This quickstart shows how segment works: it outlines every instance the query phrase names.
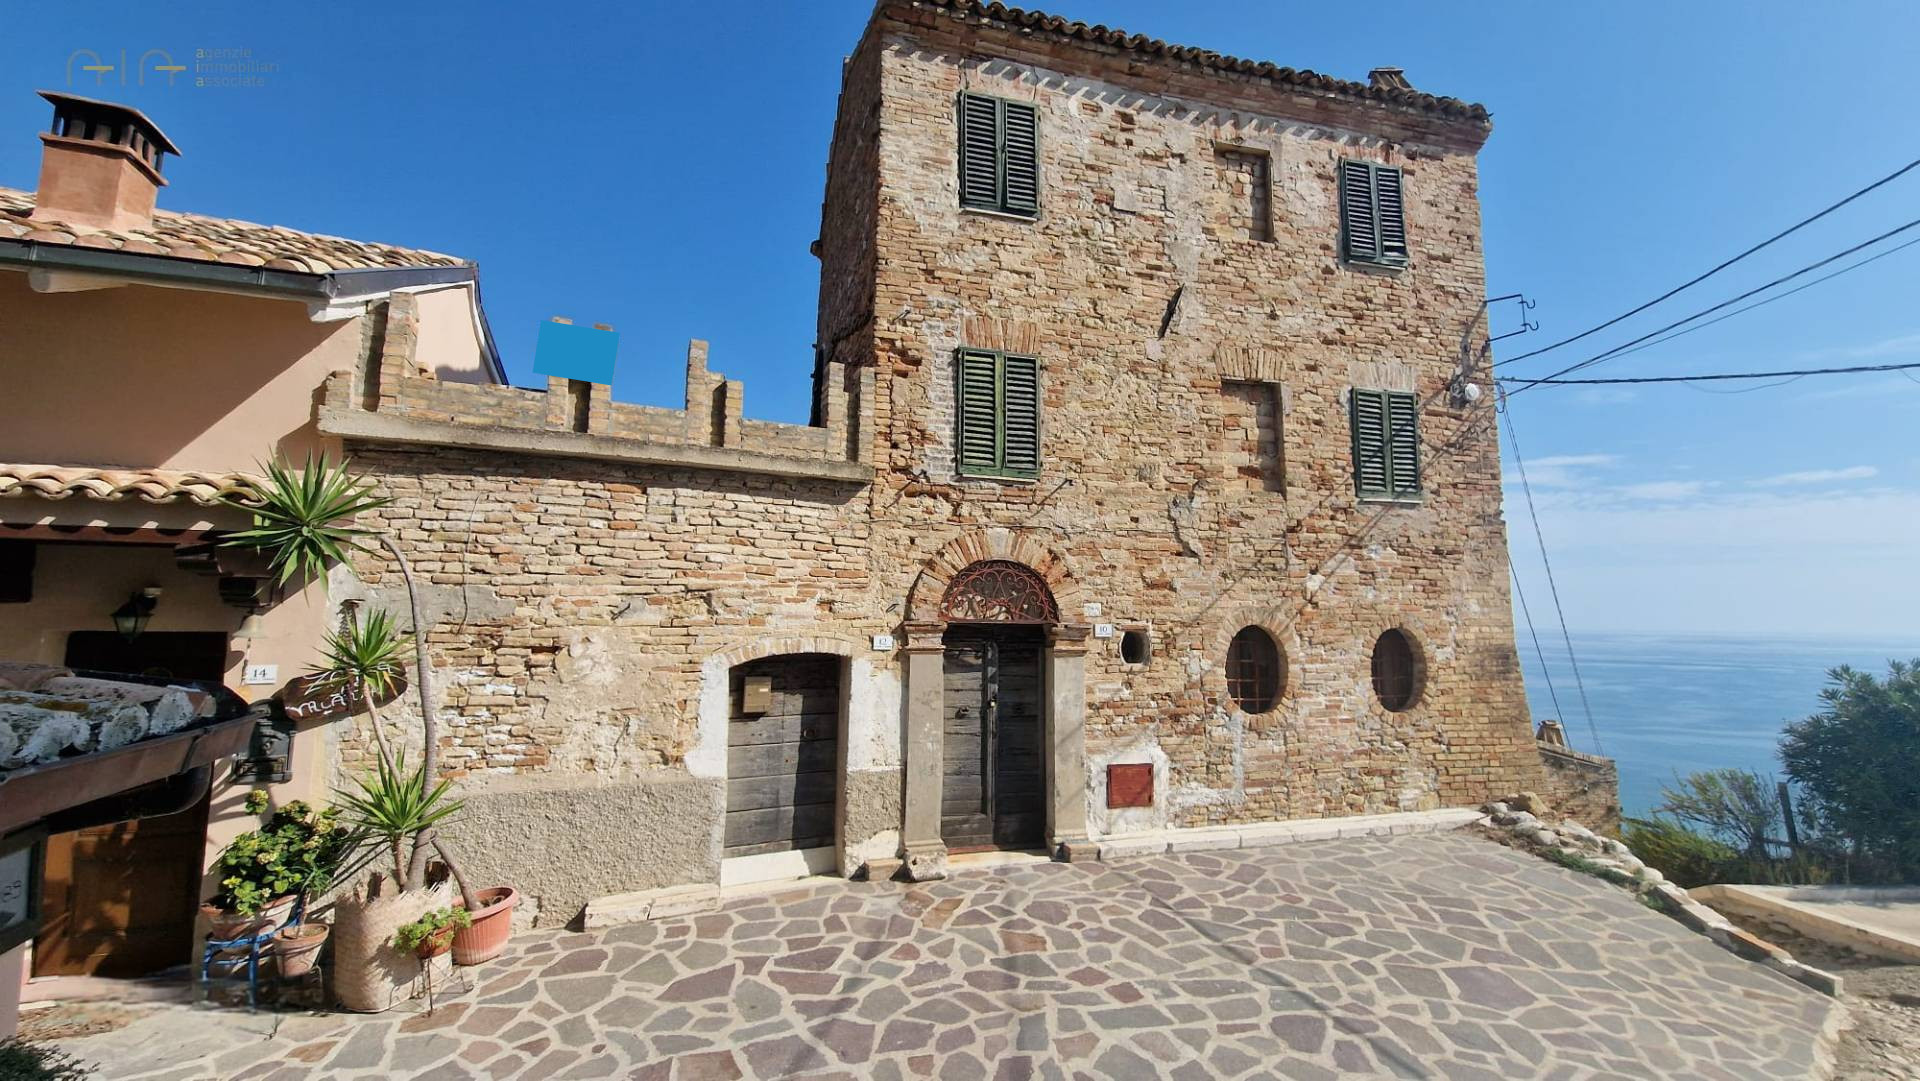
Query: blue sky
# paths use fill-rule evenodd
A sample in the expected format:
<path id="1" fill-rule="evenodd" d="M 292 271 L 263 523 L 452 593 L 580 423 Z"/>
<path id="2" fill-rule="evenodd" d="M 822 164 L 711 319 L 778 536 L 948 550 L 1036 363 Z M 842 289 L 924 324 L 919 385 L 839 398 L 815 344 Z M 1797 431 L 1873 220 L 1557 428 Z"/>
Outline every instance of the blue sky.
<path id="1" fill-rule="evenodd" d="M 32 188 L 46 108 L 31 91 L 64 85 L 70 53 L 89 48 L 112 61 L 162 47 L 187 64 L 197 49 L 243 49 L 268 70 L 257 87 L 92 85 L 81 73 L 73 89 L 140 105 L 183 147 L 161 205 L 450 252 L 480 261 L 488 309 L 512 375 L 527 382 L 536 324 L 556 313 L 622 330 L 620 399 L 675 405 L 686 338 L 710 338 L 714 367 L 746 382 L 748 415 L 803 421 L 818 271 L 811 255 L 840 65 L 870 10 L 857 2 L 769 6 L 760 18 L 695 4 L 572 7 L 478 3 L 410 11 L 395 5 L 14 5 L 0 50 L 0 184 Z M 1911 44 L 1920 38 L 1920 7 L 1902 2 L 1381 5 L 1362 34 L 1341 5 L 1061 0 L 1048 10 L 1187 43 L 1359 79 L 1374 65 L 1402 65 L 1418 87 L 1488 103 L 1497 127 L 1481 161 L 1490 295 L 1525 291 L 1542 330 L 1502 345 L 1507 357 L 1630 308 L 1920 154 L 1920 112 L 1911 108 Z M 1920 518 L 1919 382 L 1895 374 L 1818 380 L 1736 394 L 1673 388 L 1535 390 L 1516 399 L 1513 413 L 1570 621 L 1579 630 L 1893 634 L 1911 628 L 1920 596 L 1910 557 Z M 1618 375 L 1920 360 L 1920 245 L 1782 302 L 1590 372 Z M 1509 370 L 1544 374 L 1920 215 L 1919 171 L 1623 327 Z M 1509 532 L 1537 616 L 1547 609 L 1545 585 L 1509 460 Z"/>

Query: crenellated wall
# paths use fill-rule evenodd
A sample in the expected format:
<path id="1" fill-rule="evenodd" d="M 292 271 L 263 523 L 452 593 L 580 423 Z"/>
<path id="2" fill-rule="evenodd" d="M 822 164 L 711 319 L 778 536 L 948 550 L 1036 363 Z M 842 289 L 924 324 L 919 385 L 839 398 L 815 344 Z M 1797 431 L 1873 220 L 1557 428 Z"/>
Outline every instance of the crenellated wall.
<path id="1" fill-rule="evenodd" d="M 660 448 L 716 448 L 740 453 L 735 463 L 750 468 L 753 456 L 837 462 L 864 461 L 857 452 L 872 445 L 862 432 L 860 381 L 855 378 L 851 396 L 842 364 L 829 364 L 818 425 L 800 425 L 743 418 L 743 385 L 707 368 L 708 343 L 693 340 L 686 355 L 686 407 L 673 409 L 612 401 L 609 386 L 549 377 L 545 390 L 447 381 L 426 370 L 417 360 L 419 313 L 415 297 L 398 293 L 369 321 L 370 340 L 355 372 L 337 372 L 329 382 L 325 405 L 334 421 L 322 429 L 365 435 L 344 417 L 357 412 L 421 424 L 598 437 L 602 443 L 548 439 L 527 450 L 566 456 L 605 457 L 610 444 Z M 448 439 L 448 431 L 423 426 L 409 437 L 404 425 L 387 424 L 388 441 L 433 443 Z"/>

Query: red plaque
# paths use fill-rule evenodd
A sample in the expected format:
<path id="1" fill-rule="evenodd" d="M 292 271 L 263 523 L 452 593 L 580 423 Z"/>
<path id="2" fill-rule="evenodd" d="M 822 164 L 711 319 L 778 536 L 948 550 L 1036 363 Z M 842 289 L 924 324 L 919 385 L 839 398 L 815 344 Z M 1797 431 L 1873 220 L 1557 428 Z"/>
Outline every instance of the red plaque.
<path id="1" fill-rule="evenodd" d="M 1153 767 L 1150 763 L 1133 764 L 1112 764 L 1107 767 L 1107 807 L 1111 809 L 1145 807 L 1152 807 L 1154 786 Z"/>

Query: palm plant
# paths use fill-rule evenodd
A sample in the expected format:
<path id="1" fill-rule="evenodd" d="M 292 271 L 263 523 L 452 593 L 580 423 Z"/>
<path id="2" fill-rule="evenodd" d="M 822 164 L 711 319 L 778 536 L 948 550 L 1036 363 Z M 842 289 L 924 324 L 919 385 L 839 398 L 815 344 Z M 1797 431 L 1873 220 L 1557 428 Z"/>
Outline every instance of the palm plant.
<path id="1" fill-rule="evenodd" d="M 265 552 L 281 584 L 294 579 L 322 579 L 330 566 L 347 561 L 353 552 L 373 552 L 375 543 L 397 563 L 409 600 L 417 677 L 415 685 L 422 719 L 424 751 L 419 772 L 423 781 L 438 776 L 439 750 L 423 607 L 412 569 L 402 550 L 388 534 L 350 524 L 356 516 L 388 505 L 392 499 L 378 494 L 374 483 L 352 473 L 345 462 L 335 465 L 327 456 L 309 456 L 298 470 L 280 460 L 263 463 L 264 476 L 252 482 L 244 497 L 227 497 L 227 504 L 252 514 L 253 527 L 229 535 L 224 543 Z M 437 852 L 458 881 L 468 907 L 478 907 L 456 863 L 434 830 L 435 818 L 412 835 L 412 850 L 402 870 L 404 882 L 423 880 L 429 850 Z M 369 670 L 392 672 L 379 666 L 396 663 L 400 646 L 376 648 L 370 619 L 365 632 L 343 652 L 340 680 L 353 680 L 352 666 L 377 661 Z M 374 726 L 384 767 L 396 767 L 389 755 L 376 719 Z M 388 639 L 395 631 L 388 616 Z"/>
<path id="2" fill-rule="evenodd" d="M 355 779 L 360 791 L 339 796 L 339 803 L 354 826 L 388 847 L 393 860 L 396 885 L 404 891 L 417 880 L 417 873 L 411 869 L 406 843 L 432 830 L 437 824 L 462 810 L 463 802 L 447 798 L 452 779 L 444 779 L 430 789 L 424 767 L 407 772 L 404 751 L 391 760 L 382 758 L 371 773 Z"/>
<path id="3" fill-rule="evenodd" d="M 390 765 L 395 761 L 384 735 L 378 712 L 378 701 L 391 700 L 404 677 L 405 653 L 412 636 L 400 631 L 390 612 L 375 608 L 363 618 L 354 612 L 340 628 L 327 634 L 323 644 L 322 661 L 309 669 L 323 686 L 343 686 L 362 702 L 367 712 L 381 762 Z"/>

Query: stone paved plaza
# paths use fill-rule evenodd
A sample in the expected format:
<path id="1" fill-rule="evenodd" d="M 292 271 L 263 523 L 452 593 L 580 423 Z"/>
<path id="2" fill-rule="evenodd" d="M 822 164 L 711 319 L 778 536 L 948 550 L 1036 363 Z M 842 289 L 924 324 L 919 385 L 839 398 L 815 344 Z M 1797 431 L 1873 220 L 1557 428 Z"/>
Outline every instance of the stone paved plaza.
<path id="1" fill-rule="evenodd" d="M 733 900 L 720 912 L 586 933 L 531 933 L 433 1011 L 370 1016 L 262 1014 L 184 1006 L 162 1006 L 124 1029 L 62 1045 L 100 1064 L 105 1078 L 740 1078 L 1243 1078 L 1705 1078 L 1726 1081 L 1817 1076 L 1819 1037 L 1833 1002 L 1721 950 L 1610 886 L 1465 834 L 1325 841 L 1258 850 L 1154 856 L 1110 863 L 1031 863 L 970 870 L 939 884 L 828 883 Z"/>

